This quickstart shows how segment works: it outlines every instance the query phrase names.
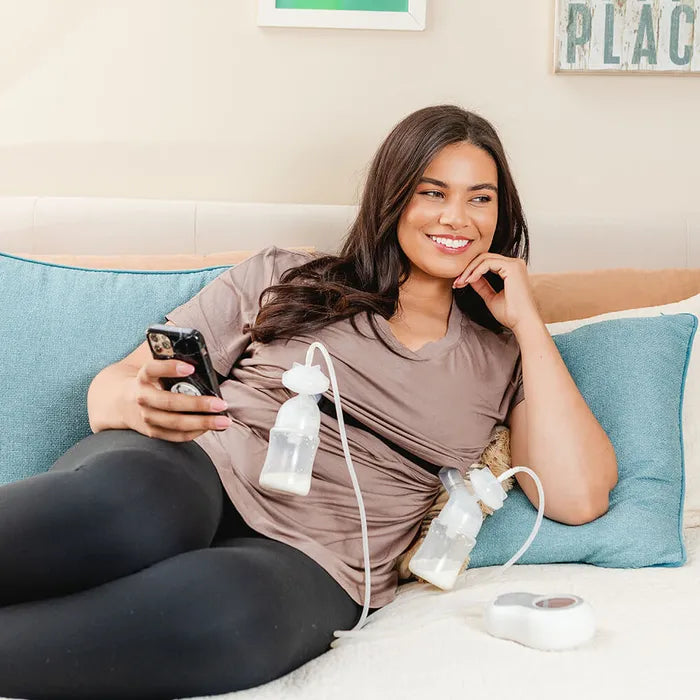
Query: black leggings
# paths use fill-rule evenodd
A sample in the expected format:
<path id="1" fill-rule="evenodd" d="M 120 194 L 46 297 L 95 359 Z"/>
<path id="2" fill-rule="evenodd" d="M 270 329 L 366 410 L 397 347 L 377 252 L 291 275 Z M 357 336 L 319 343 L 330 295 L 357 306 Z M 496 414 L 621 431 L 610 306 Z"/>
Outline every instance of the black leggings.
<path id="1" fill-rule="evenodd" d="M 358 621 L 362 609 L 322 567 L 298 549 L 264 536 L 248 527 L 231 503 L 207 454 L 195 442 L 175 443 L 148 437 L 131 430 L 109 430 L 88 436 L 66 452 L 47 472 L 0 488 L 0 696 L 36 699 L 169 699 L 222 693 L 253 687 L 278 678 L 328 650 L 335 629 L 350 629 Z"/>

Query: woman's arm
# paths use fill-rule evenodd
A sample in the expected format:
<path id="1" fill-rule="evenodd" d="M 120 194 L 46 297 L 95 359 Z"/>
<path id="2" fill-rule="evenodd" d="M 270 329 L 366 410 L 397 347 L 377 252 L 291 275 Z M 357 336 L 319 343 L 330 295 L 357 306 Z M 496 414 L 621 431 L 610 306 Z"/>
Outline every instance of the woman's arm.
<path id="1" fill-rule="evenodd" d="M 134 385 L 141 366 L 152 357 L 148 342 L 144 341 L 133 351 L 121 360 L 102 369 L 93 379 L 89 387 L 87 395 L 87 404 L 89 423 L 93 434 L 108 429 L 126 429 L 130 427 L 130 422 L 127 418 L 128 413 L 133 413 L 133 401 L 126 399 L 128 395 L 134 393 L 129 385 Z M 175 325 L 170 321 L 166 321 L 164 325 Z"/>
<path id="2" fill-rule="evenodd" d="M 91 430 L 95 433 L 108 429 L 125 429 L 129 427 L 125 417 L 126 413 L 126 387 L 129 382 L 134 382 L 140 368 L 120 361 L 106 367 L 95 376 L 88 389 L 87 398 L 88 417 Z"/>
<path id="3" fill-rule="evenodd" d="M 527 398 L 513 408 L 507 420 L 511 431 L 511 453 L 513 466 L 529 466 L 541 479 L 545 497 L 545 516 L 569 525 L 583 524 L 603 515 L 609 507 L 609 494 L 617 482 L 617 463 L 614 447 L 580 393 L 543 321 L 538 317 L 533 317 L 513 330 L 521 350 L 524 394 Z M 531 477 L 520 471 L 514 476 L 533 505 L 538 506 L 537 488 Z"/>
<path id="4" fill-rule="evenodd" d="M 545 515 L 566 524 L 578 525 L 595 519 L 606 512 L 609 506 L 609 494 L 617 482 L 617 462 L 613 445 L 584 400 L 570 374 L 539 313 L 524 260 L 488 252 L 478 255 L 452 284 L 457 289 L 469 284 L 482 298 L 494 318 L 513 332 L 519 344 L 522 358 L 523 389 L 526 398 L 513 408 L 506 421 L 511 430 L 511 453 L 513 465 L 529 466 L 541 480 L 545 496 Z M 537 490 L 533 481 L 527 474 L 520 472 L 514 476 L 534 506 L 538 504 Z M 497 273 L 503 281 L 503 290 L 496 292 L 484 275 L 489 271 Z"/>

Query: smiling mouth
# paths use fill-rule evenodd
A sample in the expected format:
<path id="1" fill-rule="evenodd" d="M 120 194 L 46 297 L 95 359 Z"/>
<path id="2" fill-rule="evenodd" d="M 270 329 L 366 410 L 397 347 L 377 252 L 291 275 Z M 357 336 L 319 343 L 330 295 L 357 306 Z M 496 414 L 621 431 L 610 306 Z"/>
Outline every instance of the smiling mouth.
<path id="1" fill-rule="evenodd" d="M 426 234 L 426 235 L 436 246 L 442 252 L 453 254 L 465 251 L 473 241 L 471 239 L 446 237 L 440 236 L 433 236 Z"/>

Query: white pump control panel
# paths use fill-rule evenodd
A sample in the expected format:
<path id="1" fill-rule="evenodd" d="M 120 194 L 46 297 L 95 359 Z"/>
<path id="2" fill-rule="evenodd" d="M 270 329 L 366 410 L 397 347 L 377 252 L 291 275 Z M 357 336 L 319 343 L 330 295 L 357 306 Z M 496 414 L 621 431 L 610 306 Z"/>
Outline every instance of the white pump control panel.
<path id="1" fill-rule="evenodd" d="M 566 594 L 552 596 L 535 594 L 524 592 L 515 592 L 499 596 L 486 607 L 484 614 L 485 629 L 493 636 L 517 642 L 541 650 L 561 650 L 574 648 L 588 642 L 595 634 L 595 621 L 592 607 L 578 596 Z"/>

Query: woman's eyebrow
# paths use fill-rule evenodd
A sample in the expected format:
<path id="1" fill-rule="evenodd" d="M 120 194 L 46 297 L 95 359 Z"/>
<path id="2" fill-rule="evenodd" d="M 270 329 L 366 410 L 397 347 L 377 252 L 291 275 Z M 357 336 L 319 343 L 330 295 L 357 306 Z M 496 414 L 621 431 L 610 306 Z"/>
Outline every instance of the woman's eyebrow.
<path id="1" fill-rule="evenodd" d="M 422 177 L 418 183 L 424 183 L 433 184 L 442 188 L 449 189 L 449 185 L 442 181 L 432 178 Z M 491 190 L 497 193 L 498 191 L 497 187 L 490 183 L 481 183 L 469 187 L 468 190 L 473 191 L 484 189 Z"/>

